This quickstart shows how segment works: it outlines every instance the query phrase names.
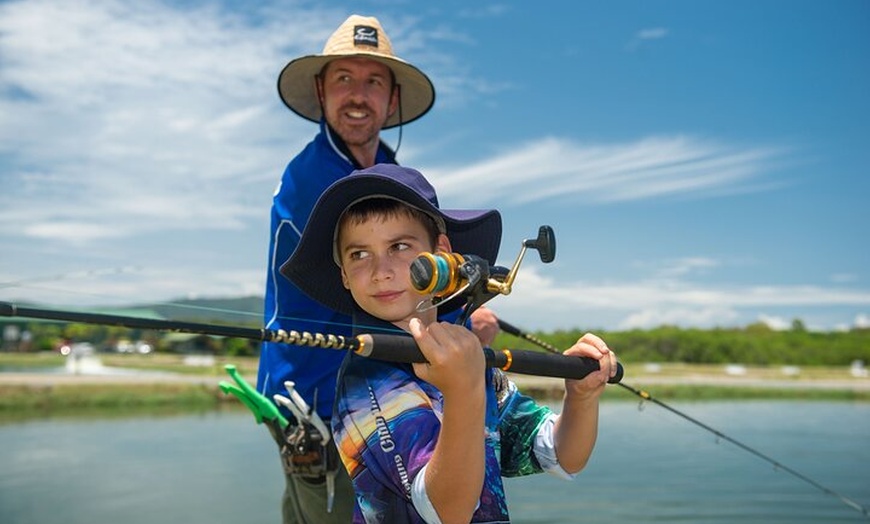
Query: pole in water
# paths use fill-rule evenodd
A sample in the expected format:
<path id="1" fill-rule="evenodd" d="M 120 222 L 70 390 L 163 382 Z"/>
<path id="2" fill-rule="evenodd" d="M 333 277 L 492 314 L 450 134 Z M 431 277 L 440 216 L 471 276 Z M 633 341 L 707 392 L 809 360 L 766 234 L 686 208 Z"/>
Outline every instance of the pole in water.
<path id="1" fill-rule="evenodd" d="M 722 439 L 727 441 L 742 449 L 771 464 L 778 470 L 782 470 L 820 490 L 824 493 L 838 499 L 844 504 L 861 513 L 865 518 L 870 519 L 870 509 L 847 497 L 838 492 L 827 487 L 807 476 L 785 465 L 763 453 L 707 425 L 654 397 L 647 391 L 637 389 L 619 381 L 618 385 L 633 393 L 643 400 L 652 402 Z M 531 341 L 549 352 L 558 352 L 557 348 L 546 342 L 510 324 L 499 319 L 498 322 L 501 329 L 510 334 Z"/>

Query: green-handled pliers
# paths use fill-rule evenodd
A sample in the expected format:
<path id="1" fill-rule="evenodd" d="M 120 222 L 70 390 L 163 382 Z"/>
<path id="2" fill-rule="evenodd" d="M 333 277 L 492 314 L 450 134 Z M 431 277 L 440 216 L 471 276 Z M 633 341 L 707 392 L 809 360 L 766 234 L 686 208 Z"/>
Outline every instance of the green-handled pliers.
<path id="1" fill-rule="evenodd" d="M 225 369 L 228 373 L 238 385 L 232 384 L 226 381 L 219 381 L 219 387 L 225 393 L 230 393 L 236 396 L 253 413 L 258 424 L 268 421 L 272 424 L 277 423 L 283 429 L 287 427 L 289 423 L 287 419 L 281 414 L 277 406 L 269 399 L 260 393 L 243 379 L 239 374 L 235 365 L 231 364 L 226 364 Z"/>

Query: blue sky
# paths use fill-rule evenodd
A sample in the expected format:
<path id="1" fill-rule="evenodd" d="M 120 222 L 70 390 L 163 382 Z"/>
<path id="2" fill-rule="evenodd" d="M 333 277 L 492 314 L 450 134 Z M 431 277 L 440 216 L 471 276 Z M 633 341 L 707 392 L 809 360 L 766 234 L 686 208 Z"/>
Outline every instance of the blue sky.
<path id="1" fill-rule="evenodd" d="M 499 264 L 511 265 L 522 243 L 546 223 L 556 230 L 557 260 L 547 265 L 527 255 L 511 294 L 488 304 L 507 320 L 528 329 L 621 329 L 672 324 L 688 327 L 739 326 L 760 321 L 782 328 L 798 317 L 814 330 L 870 326 L 870 244 L 867 240 L 870 155 L 870 4 L 864 0 L 721 2 L 670 1 L 558 2 L 266 2 L 33 0 L 0 2 L 0 300 L 25 300 L 60 306 L 121 305 L 186 297 L 228 297 L 263 293 L 271 196 L 286 163 L 313 135 L 317 128 L 285 109 L 274 87 L 279 71 L 292 57 L 319 52 L 326 38 L 351 12 L 378 16 L 399 55 L 428 73 L 437 87 L 436 104 L 428 116 L 403 128 L 399 161 L 422 170 L 435 184 L 445 207 L 497 207 L 506 225 Z M 395 147 L 399 134 L 391 129 L 383 137 Z"/>

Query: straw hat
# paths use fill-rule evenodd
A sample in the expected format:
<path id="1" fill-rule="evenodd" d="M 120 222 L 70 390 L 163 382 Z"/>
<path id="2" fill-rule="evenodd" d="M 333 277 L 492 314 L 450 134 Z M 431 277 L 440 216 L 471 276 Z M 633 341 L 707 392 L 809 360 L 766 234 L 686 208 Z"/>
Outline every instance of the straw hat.
<path id="1" fill-rule="evenodd" d="M 361 56 L 378 61 L 388 66 L 393 72 L 400 89 L 401 109 L 396 111 L 387 121 L 383 128 L 388 128 L 414 121 L 428 112 L 434 103 L 435 94 L 433 84 L 423 72 L 395 55 L 389 38 L 376 18 L 351 15 L 328 39 L 321 54 L 304 56 L 293 60 L 284 67 L 278 78 L 278 89 L 283 102 L 293 111 L 304 118 L 316 122 L 320 121 L 322 114 L 315 87 L 315 77 L 329 61 L 340 57 Z"/>

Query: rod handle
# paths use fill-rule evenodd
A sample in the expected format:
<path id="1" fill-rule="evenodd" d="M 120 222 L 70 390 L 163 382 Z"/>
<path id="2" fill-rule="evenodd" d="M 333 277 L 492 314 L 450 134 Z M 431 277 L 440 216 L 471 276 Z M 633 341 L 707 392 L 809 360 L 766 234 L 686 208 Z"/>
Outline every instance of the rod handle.
<path id="1" fill-rule="evenodd" d="M 598 361 L 588 357 L 578 357 L 516 349 L 494 350 L 490 348 L 484 348 L 488 366 L 521 374 L 570 379 L 580 379 L 599 369 Z M 361 356 L 399 363 L 422 363 L 427 361 L 412 337 L 400 335 L 380 334 L 364 334 L 357 337 L 359 345 L 354 351 Z M 623 378 L 624 370 L 622 365 L 618 363 L 616 374 L 607 382 L 618 383 Z"/>

